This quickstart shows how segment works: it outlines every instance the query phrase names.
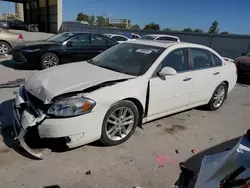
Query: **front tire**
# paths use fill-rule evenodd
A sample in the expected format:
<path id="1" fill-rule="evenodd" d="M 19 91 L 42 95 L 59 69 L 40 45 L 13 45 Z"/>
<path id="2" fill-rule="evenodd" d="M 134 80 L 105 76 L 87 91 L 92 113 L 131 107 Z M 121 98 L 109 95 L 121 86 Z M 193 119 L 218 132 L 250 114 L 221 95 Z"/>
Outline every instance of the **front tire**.
<path id="1" fill-rule="evenodd" d="M 8 43 L 1 41 L 0 42 L 0 55 L 5 55 L 10 53 L 11 49 L 10 45 Z"/>
<path id="2" fill-rule="evenodd" d="M 122 143 L 128 140 L 134 132 L 139 122 L 139 113 L 138 109 L 134 103 L 130 101 L 125 100 L 116 103 L 108 110 L 103 121 L 102 129 L 102 133 L 100 141 L 105 145 L 110 146 L 117 145 Z"/>
<path id="3" fill-rule="evenodd" d="M 224 82 L 220 84 L 215 90 L 212 97 L 207 105 L 207 108 L 212 111 L 219 109 L 223 104 L 227 96 L 227 92 L 228 90 L 227 86 Z"/>
<path id="4" fill-rule="evenodd" d="M 48 53 L 44 54 L 41 58 L 41 69 L 46 69 L 59 65 L 59 59 L 56 54 L 52 53 Z"/>

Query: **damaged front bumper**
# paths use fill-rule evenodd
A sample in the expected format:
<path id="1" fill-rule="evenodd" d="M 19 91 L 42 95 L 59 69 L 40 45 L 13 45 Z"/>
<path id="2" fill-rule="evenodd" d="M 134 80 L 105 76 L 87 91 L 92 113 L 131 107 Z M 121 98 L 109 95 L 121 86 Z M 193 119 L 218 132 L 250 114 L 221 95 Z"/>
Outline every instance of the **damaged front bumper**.
<path id="1" fill-rule="evenodd" d="M 29 154 L 38 159 L 43 159 L 42 154 L 36 152 L 27 145 L 25 141 L 25 136 L 27 132 L 28 129 L 23 129 L 22 125 L 21 127 L 21 121 L 20 123 L 21 118 L 18 110 L 14 103 L 13 106 L 13 123 L 14 131 L 16 135 L 16 139 L 18 140 L 20 144 Z"/>

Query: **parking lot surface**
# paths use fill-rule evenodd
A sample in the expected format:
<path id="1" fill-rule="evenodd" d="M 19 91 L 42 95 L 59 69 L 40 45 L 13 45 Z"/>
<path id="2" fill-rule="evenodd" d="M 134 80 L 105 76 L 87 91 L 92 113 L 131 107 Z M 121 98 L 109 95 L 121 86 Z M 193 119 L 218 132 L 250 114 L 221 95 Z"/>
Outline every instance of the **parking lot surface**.
<path id="1" fill-rule="evenodd" d="M 103 147 L 98 142 L 91 144 L 69 151 L 62 152 L 45 148 L 43 150 L 44 160 L 41 161 L 32 159 L 20 148 L 15 144 L 12 133 L 12 105 L 13 99 L 18 88 L 8 88 L 0 89 L 0 172 L 0 188 L 33 187 L 46 187 L 54 185 L 61 187 L 88 188 L 86 187 L 130 188 L 138 186 L 143 188 L 154 187 L 164 187 L 168 188 L 173 186 L 174 182 L 178 179 L 180 171 L 178 166 L 179 162 L 187 162 L 188 166 L 197 171 L 199 167 L 201 159 L 206 155 L 215 153 L 230 148 L 236 143 L 240 136 L 244 134 L 249 127 L 250 118 L 249 114 L 250 110 L 250 86 L 244 82 L 244 84 L 238 84 L 226 101 L 222 108 L 217 111 L 211 112 L 200 108 L 190 110 L 160 119 L 143 125 L 142 128 L 137 128 L 133 136 L 126 142 L 120 145 L 112 147 Z M 35 73 L 35 70 L 17 67 L 11 59 L 11 56 L 0 58 L 0 84 L 20 78 L 26 78 Z M 192 153 L 191 150 L 196 150 L 196 153 Z"/>

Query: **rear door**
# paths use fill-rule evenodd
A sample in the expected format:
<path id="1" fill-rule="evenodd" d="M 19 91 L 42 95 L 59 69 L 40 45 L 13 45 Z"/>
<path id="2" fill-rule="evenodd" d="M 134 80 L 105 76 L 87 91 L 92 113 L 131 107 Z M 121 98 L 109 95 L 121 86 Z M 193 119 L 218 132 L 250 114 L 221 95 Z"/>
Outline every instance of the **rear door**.
<path id="1" fill-rule="evenodd" d="M 190 51 L 192 63 L 192 69 L 193 85 L 190 103 L 191 106 L 197 106 L 199 105 L 206 104 L 210 99 L 217 86 L 219 85 L 220 77 L 220 72 L 218 68 L 213 65 L 213 60 L 211 54 L 211 52 L 207 50 L 198 48 L 190 48 Z"/>

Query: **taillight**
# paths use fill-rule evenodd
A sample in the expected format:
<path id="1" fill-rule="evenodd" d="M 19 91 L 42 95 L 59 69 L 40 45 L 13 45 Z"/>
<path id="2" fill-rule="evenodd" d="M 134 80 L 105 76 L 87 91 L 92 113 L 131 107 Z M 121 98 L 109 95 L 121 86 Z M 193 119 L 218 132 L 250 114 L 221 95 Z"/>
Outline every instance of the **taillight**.
<path id="1" fill-rule="evenodd" d="M 23 38 L 22 34 L 19 34 L 18 39 L 23 39 Z"/>

